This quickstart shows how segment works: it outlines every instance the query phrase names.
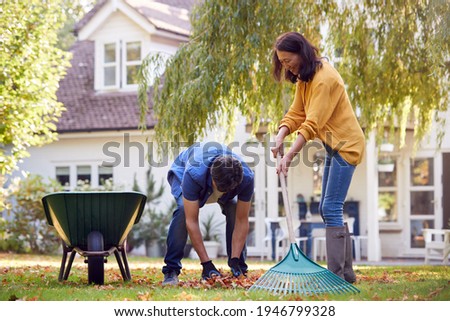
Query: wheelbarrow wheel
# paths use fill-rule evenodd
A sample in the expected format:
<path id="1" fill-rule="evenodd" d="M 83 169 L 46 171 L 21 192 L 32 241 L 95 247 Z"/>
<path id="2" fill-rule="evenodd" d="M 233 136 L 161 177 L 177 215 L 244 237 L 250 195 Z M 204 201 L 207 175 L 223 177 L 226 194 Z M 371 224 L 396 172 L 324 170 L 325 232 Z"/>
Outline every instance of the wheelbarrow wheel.
<path id="1" fill-rule="evenodd" d="M 104 285 L 104 256 L 89 256 L 87 260 L 88 262 L 88 282 L 89 284 L 93 283 L 99 285 Z M 89 233 L 87 241 L 88 241 L 88 251 L 104 251 L 104 245 L 103 236 L 100 232 L 94 231 Z"/>

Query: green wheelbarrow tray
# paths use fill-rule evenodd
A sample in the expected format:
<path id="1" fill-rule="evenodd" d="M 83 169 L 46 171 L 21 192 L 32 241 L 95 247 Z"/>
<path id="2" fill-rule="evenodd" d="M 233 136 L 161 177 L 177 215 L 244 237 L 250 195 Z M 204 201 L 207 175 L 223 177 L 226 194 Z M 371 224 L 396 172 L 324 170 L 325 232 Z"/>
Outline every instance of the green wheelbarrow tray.
<path id="1" fill-rule="evenodd" d="M 88 265 L 88 277 L 89 283 L 104 284 L 104 263 L 107 257 L 114 253 L 120 269 L 122 276 L 125 281 L 131 280 L 131 276 L 126 255 L 126 239 L 133 225 L 138 223 L 146 203 L 146 196 L 136 192 L 60 192 L 46 195 L 42 200 L 48 224 L 54 227 L 62 240 L 63 254 L 58 281 L 67 280 L 76 253 L 86 258 Z M 68 263 L 66 267 L 67 255 L 71 253 Z"/>

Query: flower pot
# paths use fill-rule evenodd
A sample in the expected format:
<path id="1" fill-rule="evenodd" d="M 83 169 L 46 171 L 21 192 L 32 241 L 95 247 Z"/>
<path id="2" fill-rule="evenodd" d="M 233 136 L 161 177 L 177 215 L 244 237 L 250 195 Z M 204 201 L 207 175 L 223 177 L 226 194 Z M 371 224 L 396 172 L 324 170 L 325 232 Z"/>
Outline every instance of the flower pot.
<path id="1" fill-rule="evenodd" d="M 210 259 L 214 259 L 218 257 L 219 250 L 220 246 L 220 243 L 215 241 L 204 241 L 204 245 L 207 253 Z M 197 251 L 191 251 L 190 254 L 190 258 L 194 259 L 198 259 L 199 258 L 197 253 L 195 252 Z"/>
<path id="2" fill-rule="evenodd" d="M 204 241 L 205 248 L 208 254 L 208 255 L 211 259 L 213 258 L 217 258 L 218 256 L 220 245 L 220 243 L 215 241 Z"/>
<path id="3" fill-rule="evenodd" d="M 381 172 L 393 172 L 395 167 L 395 165 L 394 163 L 391 163 L 387 164 L 378 164 L 378 171 Z"/>
<path id="4" fill-rule="evenodd" d="M 380 146 L 380 152 L 393 152 L 394 150 L 394 145 L 389 143 L 382 143 Z"/>

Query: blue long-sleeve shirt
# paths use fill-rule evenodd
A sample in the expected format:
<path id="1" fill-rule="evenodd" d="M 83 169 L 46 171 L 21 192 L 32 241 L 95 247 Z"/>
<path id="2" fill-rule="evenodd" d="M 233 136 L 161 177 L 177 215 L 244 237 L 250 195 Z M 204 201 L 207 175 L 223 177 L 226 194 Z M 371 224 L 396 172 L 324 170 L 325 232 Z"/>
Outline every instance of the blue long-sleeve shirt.
<path id="1" fill-rule="evenodd" d="M 254 173 L 239 155 L 235 154 L 225 145 L 215 142 L 204 142 L 198 143 L 191 146 L 186 150 L 180 153 L 172 165 L 168 173 L 168 180 L 171 187 L 172 194 L 176 199 L 181 195 L 188 200 L 193 201 L 198 200 L 200 207 L 204 206 L 210 196 L 213 192 L 212 183 L 212 178 L 210 172 L 210 168 L 215 158 L 221 155 L 230 155 L 237 159 L 241 162 L 243 170 L 243 181 L 233 190 L 224 194 L 220 197 L 219 202 L 225 203 L 237 196 L 239 200 L 247 202 L 251 200 L 254 190 Z"/>

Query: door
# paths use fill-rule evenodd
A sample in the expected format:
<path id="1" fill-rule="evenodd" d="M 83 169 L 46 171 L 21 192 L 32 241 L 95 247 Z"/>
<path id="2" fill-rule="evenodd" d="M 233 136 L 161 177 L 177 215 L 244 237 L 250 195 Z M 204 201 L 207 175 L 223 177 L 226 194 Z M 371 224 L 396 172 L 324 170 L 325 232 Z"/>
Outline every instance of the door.
<path id="1" fill-rule="evenodd" d="M 443 217 L 442 227 L 446 229 L 450 229 L 450 172 L 450 153 L 443 153 L 442 169 L 443 171 L 442 179 L 443 191 L 442 195 L 443 195 L 442 199 Z"/>
<path id="2" fill-rule="evenodd" d="M 440 204 L 439 190 L 441 190 L 439 185 L 440 181 L 440 166 L 436 166 L 438 162 L 434 154 L 429 156 L 418 156 L 410 160 L 409 200 L 410 209 L 409 224 L 409 244 L 411 253 L 419 253 L 423 252 L 424 245 L 423 228 L 435 228 Z"/>

